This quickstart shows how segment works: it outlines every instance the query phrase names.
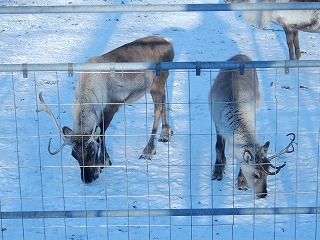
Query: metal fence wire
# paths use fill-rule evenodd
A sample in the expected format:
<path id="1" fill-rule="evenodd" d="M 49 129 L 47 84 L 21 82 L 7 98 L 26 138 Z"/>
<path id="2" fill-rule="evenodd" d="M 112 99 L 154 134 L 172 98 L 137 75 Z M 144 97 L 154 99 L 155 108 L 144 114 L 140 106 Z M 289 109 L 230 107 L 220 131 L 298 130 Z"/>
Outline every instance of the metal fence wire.
<path id="1" fill-rule="evenodd" d="M 0 147 L 1 151 L 0 166 L 0 215 L 2 239 L 320 239 L 319 228 L 320 119 L 320 60 L 299 61 L 208 62 L 141 63 L 73 64 L 0 64 L 1 93 L 0 114 Z M 37 96 L 42 92 L 59 125 L 72 127 L 71 109 L 73 102 L 73 94 L 79 71 L 119 73 L 132 70 L 145 72 L 154 70 L 158 73 L 166 69 L 170 73 L 166 88 L 167 109 L 169 121 L 174 133 L 169 143 L 156 143 L 156 154 L 152 160 L 138 158 L 148 140 L 153 122 L 153 102 L 148 94 L 136 102 L 122 105 L 106 132 L 107 146 L 113 165 L 104 168 L 97 180 L 90 184 L 82 183 L 78 164 L 71 155 L 71 147 L 66 147 L 54 157 L 48 153 L 48 142 L 51 137 L 54 147 L 61 145 L 62 140 L 49 116 L 36 110 L 42 108 Z M 287 144 L 287 133 L 292 132 L 296 133 L 295 151 L 276 159 L 276 164 L 286 161 L 287 165 L 278 175 L 268 177 L 268 196 L 264 199 L 256 199 L 251 190 L 241 191 L 235 187 L 239 164 L 228 155 L 223 181 L 212 181 L 211 177 L 215 156 L 216 131 L 210 116 L 208 94 L 218 71 L 230 67 L 239 68 L 242 73 L 251 68 L 257 68 L 260 85 L 263 95 L 260 109 L 256 117 L 256 134 L 261 142 L 270 141 L 270 154 L 277 152 Z M 42 8 L 15 7 L 0 7 L 0 13 L 4 14 L 44 12 Z M 223 11 L 234 10 L 246 10 L 247 5 L 231 5 L 226 9 L 224 4 L 206 6 L 212 11 L 220 7 Z M 174 6 L 184 11 L 204 6 Z M 67 6 L 67 12 L 91 10 L 86 9 Z M 319 7 L 317 3 L 307 3 L 308 7 Z M 112 11 L 124 11 L 125 5 Z M 254 5 L 253 9 L 266 7 L 263 5 Z M 294 7 L 302 7 L 298 2 Z"/>
<path id="2" fill-rule="evenodd" d="M 67 72 L 28 72 L 28 78 L 24 78 L 22 72 L 1 73 L 1 77 L 5 82 L 7 97 L 1 105 L 1 121 L 6 126 L 1 129 L 0 143 L 2 147 L 1 174 L 1 222 L 3 239 L 22 238 L 27 239 L 31 236 L 64 239 L 73 235 L 88 239 L 109 237 L 133 239 L 137 235 L 147 239 L 155 237 L 173 239 L 179 236 L 189 236 L 194 239 L 201 237 L 214 239 L 224 229 L 232 235 L 249 227 L 249 233 L 259 239 L 259 229 L 269 228 L 276 235 L 291 237 L 293 233 L 286 232 L 286 226 L 291 225 L 298 231 L 307 227 L 315 229 L 309 233 L 317 238 L 318 217 L 319 127 L 319 114 L 320 68 L 293 68 L 287 74 L 285 68 L 257 69 L 264 95 L 261 109 L 257 115 L 257 133 L 261 141 L 268 140 L 272 143 L 271 154 L 280 150 L 286 143 L 286 133 L 295 132 L 297 139 L 294 153 L 279 159 L 279 163 L 286 161 L 288 165 L 278 175 L 268 178 L 268 198 L 263 200 L 255 198 L 251 191 L 240 191 L 235 187 L 238 164 L 229 158 L 222 182 L 210 181 L 215 155 L 214 147 L 216 134 L 210 117 L 207 95 L 218 70 L 202 70 L 198 77 L 195 70 L 170 70 L 170 78 L 166 87 L 169 121 L 175 132 L 169 143 L 157 143 L 157 153 L 152 160 L 137 159 L 147 141 L 153 119 L 152 99 L 148 97 L 122 107 L 106 132 L 107 147 L 114 165 L 103 169 L 101 175 L 94 183 L 86 185 L 81 182 L 79 165 L 71 156 L 71 149 L 66 147 L 59 155 L 51 156 L 47 150 L 49 137 L 55 147 L 61 144 L 59 135 L 48 115 L 35 111 L 41 107 L 37 96 L 41 90 L 49 106 L 56 115 L 60 126 L 71 126 L 71 107 L 73 100 L 72 94 L 77 75 L 69 76 Z M 173 79 L 186 79 L 183 84 L 177 84 Z"/>

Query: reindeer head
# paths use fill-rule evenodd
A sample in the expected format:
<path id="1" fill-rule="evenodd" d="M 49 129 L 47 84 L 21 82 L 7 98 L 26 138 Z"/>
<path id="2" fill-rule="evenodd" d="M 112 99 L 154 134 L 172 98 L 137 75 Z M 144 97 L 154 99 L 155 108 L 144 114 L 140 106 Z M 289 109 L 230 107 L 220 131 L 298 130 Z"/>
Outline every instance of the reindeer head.
<path id="1" fill-rule="evenodd" d="M 275 175 L 287 164 L 285 163 L 280 166 L 274 166 L 271 162 L 271 160 L 285 153 L 290 153 L 294 151 L 293 143 L 295 139 L 295 134 L 290 132 L 287 136 L 291 135 L 293 137 L 287 147 L 280 152 L 272 156 L 267 157 L 267 153 L 270 143 L 269 141 L 265 143 L 262 147 L 258 147 L 251 151 L 247 149 L 244 151 L 243 156 L 244 163 L 241 167 L 243 173 L 248 184 L 250 188 L 254 189 L 254 193 L 255 193 L 257 197 L 263 198 L 267 196 L 267 175 Z M 270 167 L 276 170 L 270 173 Z"/>
<path id="2" fill-rule="evenodd" d="M 64 137 L 69 139 L 67 141 L 71 143 L 67 145 L 72 146 L 72 155 L 78 162 L 80 167 L 81 173 L 81 177 L 82 181 L 86 183 L 90 183 L 97 179 L 101 171 L 100 165 L 100 160 L 98 154 L 100 146 L 101 140 L 99 136 L 101 130 L 97 126 L 90 136 L 77 136 L 69 127 L 63 126 L 63 133 Z M 55 152 L 52 153 L 50 149 L 50 141 L 49 143 L 49 151 L 51 154 L 55 154 Z"/>
<path id="3" fill-rule="evenodd" d="M 101 171 L 101 163 L 98 154 L 101 143 L 100 135 L 101 129 L 94 124 L 92 132 L 90 135 L 79 135 L 75 133 L 68 127 L 64 126 L 62 132 L 56 120 L 56 119 L 51 111 L 46 104 L 42 96 L 42 94 L 40 91 L 39 98 L 42 104 L 42 108 L 37 111 L 44 111 L 48 113 L 51 117 L 64 142 L 57 150 L 51 152 L 51 138 L 49 141 L 48 150 L 51 155 L 54 155 L 61 151 L 64 146 L 69 145 L 72 147 L 72 155 L 78 162 L 80 167 L 81 173 L 81 178 L 84 183 L 90 183 L 97 179 Z"/>

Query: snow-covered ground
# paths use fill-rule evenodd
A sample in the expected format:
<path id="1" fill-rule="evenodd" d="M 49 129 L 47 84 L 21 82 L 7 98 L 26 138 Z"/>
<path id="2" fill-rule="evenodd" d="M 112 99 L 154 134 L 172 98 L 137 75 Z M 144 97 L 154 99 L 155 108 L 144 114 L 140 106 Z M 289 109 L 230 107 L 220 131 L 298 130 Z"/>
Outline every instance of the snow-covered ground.
<path id="1" fill-rule="evenodd" d="M 0 212 L 27 211 L 103 210 L 152 209 L 217 208 L 319 207 L 319 181 L 320 69 L 291 69 L 289 75 L 282 69 L 258 70 L 263 95 L 261 109 L 257 116 L 257 132 L 261 142 L 270 140 L 270 154 L 277 152 L 289 143 L 286 133 L 293 132 L 297 135 L 295 153 L 284 155 L 276 160 L 280 164 L 287 161 L 287 166 L 277 175 L 268 178 L 268 196 L 264 199 L 256 199 L 250 190 L 243 192 L 235 187 L 238 165 L 229 158 L 224 177 L 221 182 L 211 181 L 211 173 L 215 158 L 215 130 L 210 117 L 207 99 L 210 88 L 218 71 L 202 71 L 199 77 L 192 71 L 171 71 L 167 85 L 167 96 L 169 121 L 174 133 L 170 143 L 157 143 L 157 152 L 152 161 L 138 158 L 146 143 L 151 130 L 153 110 L 149 96 L 122 108 L 116 115 L 107 132 L 107 146 L 113 165 L 104 169 L 99 178 L 91 184 L 85 186 L 81 181 L 79 168 L 67 146 L 59 155 L 51 156 L 47 150 L 48 139 L 53 136 L 53 146 L 59 146 L 60 139 L 48 114 L 36 112 L 38 105 L 37 95 L 42 90 L 47 102 L 58 117 L 61 125 L 71 126 L 71 107 L 77 74 L 72 77 L 63 72 L 29 72 L 28 78 L 23 78 L 22 73 L 0 73 L 0 151 Z M 0 63 L 80 63 L 92 56 L 101 54 L 140 37 L 158 35 L 171 38 L 175 49 L 175 61 L 224 61 L 236 54 L 243 53 L 255 60 L 287 60 L 288 56 L 285 35 L 280 26 L 272 25 L 262 31 L 244 23 L 240 12 L 182 12 L 176 13 L 133 13 L 75 14 L 0 15 Z M 315 215 L 294 215 L 236 216 L 166 217 L 144 217 L 60 219 L 1 219 L 1 239 L 214 239 L 319 239 L 319 217 Z M 54 0 L 0 0 L 0 5 L 10 6 L 17 5 L 140 4 L 155 4 L 160 2 L 152 0 L 76 0 L 70 1 Z M 303 59 L 320 59 L 319 34 L 299 33 Z M 218 0 L 193 0 L 188 3 L 218 3 Z M 160 3 L 187 3 L 181 0 L 167 0 Z"/>

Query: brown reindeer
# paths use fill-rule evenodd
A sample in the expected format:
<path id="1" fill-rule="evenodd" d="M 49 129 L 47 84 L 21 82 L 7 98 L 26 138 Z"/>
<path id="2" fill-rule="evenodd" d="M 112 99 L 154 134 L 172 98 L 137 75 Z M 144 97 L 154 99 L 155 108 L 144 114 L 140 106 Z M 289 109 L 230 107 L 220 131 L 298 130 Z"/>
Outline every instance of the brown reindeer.
<path id="1" fill-rule="evenodd" d="M 74 102 L 72 109 L 73 130 L 66 126 L 63 127 L 62 132 L 56 121 L 54 116 L 46 104 L 40 92 L 39 97 L 43 107 L 38 111 L 45 111 L 51 115 L 55 125 L 64 141 L 63 145 L 55 151 L 51 151 L 50 138 L 48 149 L 52 155 L 56 154 L 66 145 L 72 146 L 72 156 L 78 161 L 81 171 L 81 178 L 85 183 L 89 183 L 97 179 L 102 168 L 106 165 L 111 165 L 110 158 L 106 148 L 104 133 L 109 126 L 114 115 L 122 104 L 131 103 L 139 99 L 150 91 L 154 104 L 154 121 L 150 138 L 140 157 L 150 159 L 155 153 L 155 147 L 154 140 L 158 128 L 160 117 L 162 118 L 162 131 L 159 140 L 164 142 L 168 141 L 172 131 L 168 123 L 166 112 L 165 86 L 168 75 L 168 71 L 162 71 L 158 77 L 155 71 L 136 71 L 132 72 L 116 72 L 112 74 L 109 72 L 92 72 L 80 73 L 75 91 Z M 171 62 L 174 57 L 174 51 L 171 43 L 161 37 L 155 36 L 151 36 L 135 40 L 100 56 L 90 58 L 86 63 L 129 62 Z M 98 153 L 100 148 L 100 156 Z"/>

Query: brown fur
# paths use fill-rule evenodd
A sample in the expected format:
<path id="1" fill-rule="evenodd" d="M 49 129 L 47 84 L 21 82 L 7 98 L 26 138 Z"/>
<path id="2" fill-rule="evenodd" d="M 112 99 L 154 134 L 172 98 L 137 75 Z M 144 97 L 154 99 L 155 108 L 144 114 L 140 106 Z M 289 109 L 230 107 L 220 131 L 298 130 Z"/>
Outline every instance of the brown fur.
<path id="1" fill-rule="evenodd" d="M 109 126 L 112 120 L 114 115 L 122 104 L 126 103 L 130 103 L 139 99 L 150 91 L 154 104 L 154 121 L 150 138 L 140 157 L 151 159 L 155 152 L 154 140 L 156 135 L 160 119 L 162 117 L 162 131 L 159 140 L 164 142 L 168 141 L 172 131 L 168 123 L 166 112 L 165 85 L 169 74 L 168 71 L 162 71 L 158 77 L 155 71 L 144 71 L 124 72 L 120 71 L 113 74 L 109 72 L 86 72 L 80 73 L 75 92 L 75 100 L 72 109 L 73 127 L 72 131 L 69 127 L 64 126 L 62 136 L 65 142 L 63 146 L 67 144 L 72 146 L 72 156 L 78 161 L 81 171 L 81 179 L 86 183 L 90 183 L 99 177 L 100 170 L 106 165 L 112 165 L 106 147 L 104 133 Z M 149 37 L 141 38 L 117 48 L 103 55 L 90 58 L 86 63 L 134 62 L 172 62 L 174 55 L 172 44 L 162 37 L 154 36 Z"/>

